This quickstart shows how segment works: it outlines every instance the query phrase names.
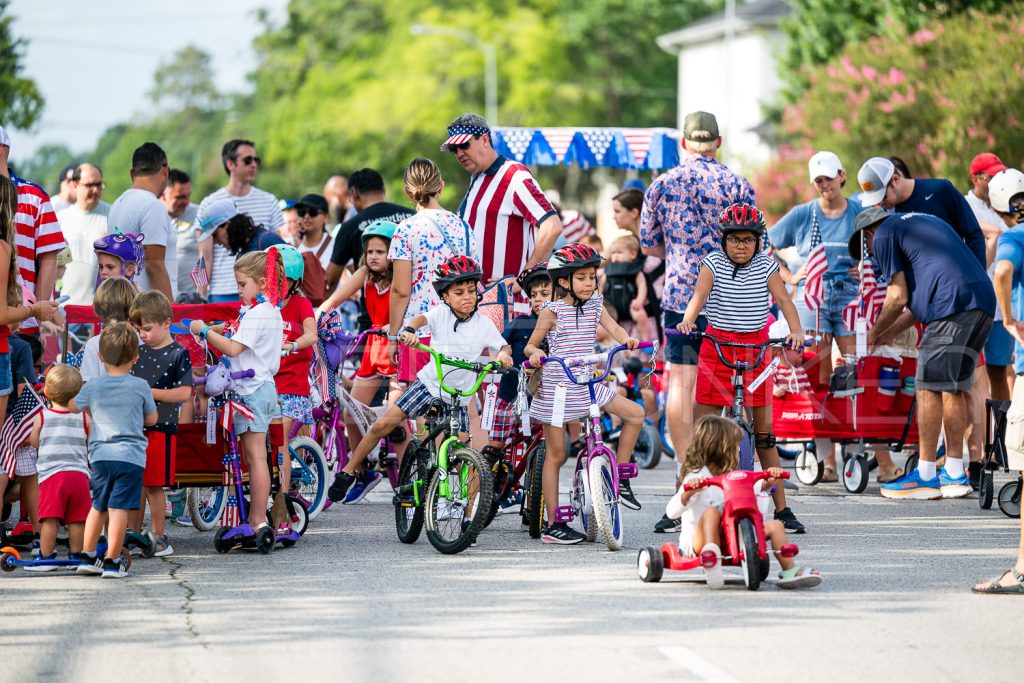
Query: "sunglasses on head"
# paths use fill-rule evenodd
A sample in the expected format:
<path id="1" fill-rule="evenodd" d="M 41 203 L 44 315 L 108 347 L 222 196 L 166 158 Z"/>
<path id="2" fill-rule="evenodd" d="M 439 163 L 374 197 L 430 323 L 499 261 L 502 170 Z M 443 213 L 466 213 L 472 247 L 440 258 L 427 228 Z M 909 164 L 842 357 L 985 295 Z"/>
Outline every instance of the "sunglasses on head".
<path id="1" fill-rule="evenodd" d="M 246 165 L 254 164 L 259 165 L 261 164 L 261 159 L 259 156 L 249 155 L 250 156 L 241 157 L 238 161 L 243 164 Z"/>
<path id="2" fill-rule="evenodd" d="M 314 218 L 320 215 L 320 210 L 314 208 L 300 207 L 296 209 L 297 216 L 300 218 L 310 217 Z"/>

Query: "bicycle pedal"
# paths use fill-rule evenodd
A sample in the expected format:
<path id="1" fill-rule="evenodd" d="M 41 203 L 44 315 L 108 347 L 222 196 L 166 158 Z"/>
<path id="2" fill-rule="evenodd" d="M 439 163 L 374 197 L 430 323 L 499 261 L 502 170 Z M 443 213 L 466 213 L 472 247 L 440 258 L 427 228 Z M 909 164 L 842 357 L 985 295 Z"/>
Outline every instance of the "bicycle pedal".
<path id="1" fill-rule="evenodd" d="M 571 523 L 575 517 L 575 509 L 571 506 L 558 506 L 555 510 L 555 516 L 554 523 Z"/>
<path id="2" fill-rule="evenodd" d="M 619 479 L 629 479 L 637 477 L 639 473 L 639 467 L 634 463 L 620 463 L 618 466 L 618 475 Z"/>

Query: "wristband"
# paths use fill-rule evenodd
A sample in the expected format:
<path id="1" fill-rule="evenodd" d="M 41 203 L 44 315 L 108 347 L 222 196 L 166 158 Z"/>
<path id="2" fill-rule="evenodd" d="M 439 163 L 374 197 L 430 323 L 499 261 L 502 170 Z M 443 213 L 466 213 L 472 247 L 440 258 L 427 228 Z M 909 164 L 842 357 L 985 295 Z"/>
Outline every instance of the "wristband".
<path id="1" fill-rule="evenodd" d="M 299 349 L 297 341 L 293 341 L 291 342 L 292 346 L 292 350 L 291 353 L 293 354 L 297 353 Z"/>
<path id="2" fill-rule="evenodd" d="M 416 329 L 410 326 L 407 326 L 403 328 L 402 332 L 407 332 L 414 335 L 416 334 Z"/>
<path id="3" fill-rule="evenodd" d="M 198 335 L 202 340 L 206 340 L 208 333 L 212 328 L 208 325 L 201 330 Z"/>

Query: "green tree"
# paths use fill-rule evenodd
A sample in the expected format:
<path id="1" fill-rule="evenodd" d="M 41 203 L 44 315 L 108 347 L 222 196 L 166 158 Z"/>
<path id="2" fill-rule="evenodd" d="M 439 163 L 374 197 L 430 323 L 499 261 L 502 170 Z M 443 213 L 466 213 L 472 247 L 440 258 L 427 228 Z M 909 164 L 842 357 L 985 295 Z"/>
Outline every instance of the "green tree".
<path id="1" fill-rule="evenodd" d="M 18 174 L 43 185 L 46 190 L 52 194 L 59 190 L 58 176 L 65 166 L 81 159 L 65 145 L 61 144 L 46 144 L 38 147 L 33 156 L 15 168 Z"/>
<path id="2" fill-rule="evenodd" d="M 201 115 L 215 110 L 221 107 L 223 99 L 214 82 L 214 75 L 211 56 L 206 52 L 195 46 L 190 44 L 176 52 L 169 62 L 162 62 L 155 73 L 153 86 L 148 94 L 159 108 L 175 111 L 179 114 L 192 114 Z"/>
<path id="3" fill-rule="evenodd" d="M 7 12 L 9 0 L 0 0 L 0 121 L 5 125 L 23 129 L 31 128 L 38 120 L 43 110 L 44 100 L 34 81 L 22 75 L 25 40 L 13 36 L 13 19 Z"/>

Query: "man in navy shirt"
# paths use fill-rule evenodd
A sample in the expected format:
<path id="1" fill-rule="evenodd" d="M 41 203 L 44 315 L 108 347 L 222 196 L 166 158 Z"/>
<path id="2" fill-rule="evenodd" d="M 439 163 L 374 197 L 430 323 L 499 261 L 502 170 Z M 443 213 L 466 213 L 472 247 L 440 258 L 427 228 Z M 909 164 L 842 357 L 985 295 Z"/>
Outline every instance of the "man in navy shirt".
<path id="1" fill-rule="evenodd" d="M 865 162 L 858 173 L 858 182 L 863 192 L 859 198 L 864 207 L 880 205 L 885 209 L 902 213 L 915 212 L 935 216 L 951 226 L 967 245 L 983 268 L 987 266 L 984 234 L 970 206 L 964 197 L 947 179 L 918 179 L 906 178 L 896 172 L 893 163 L 884 157 L 874 157 Z"/>
<path id="2" fill-rule="evenodd" d="M 891 215 L 875 206 L 857 215 L 856 230 L 848 245 L 852 257 L 860 258 L 863 242 L 877 263 L 882 278 L 889 282 L 885 302 L 868 338 L 869 345 L 885 344 L 916 320 L 926 325 L 920 344 L 916 381 L 917 411 L 920 436 L 920 460 L 917 469 L 894 482 L 882 485 L 882 495 L 887 498 L 930 499 L 963 497 L 973 491 L 963 465 L 963 440 L 968 414 L 967 394 L 973 383 L 974 370 L 992 324 L 996 298 L 985 269 L 950 226 L 934 216 L 917 213 Z M 946 465 L 937 475 L 935 461 L 939 433 L 945 427 Z"/>

